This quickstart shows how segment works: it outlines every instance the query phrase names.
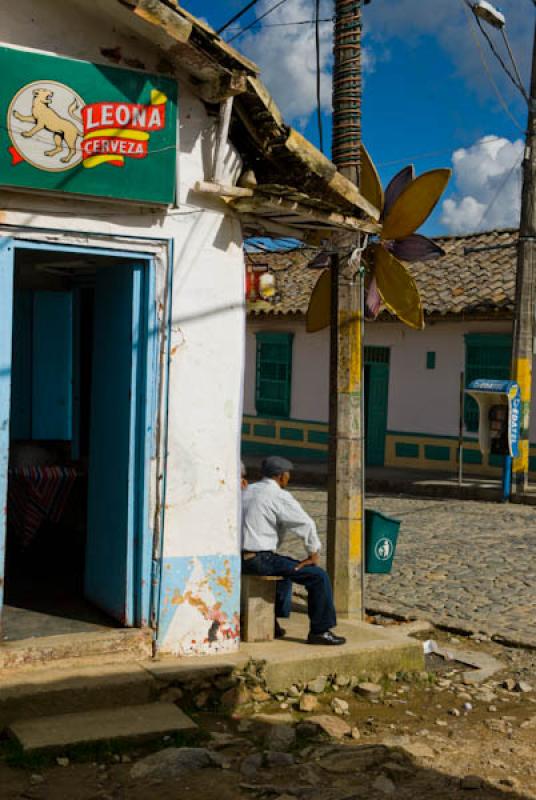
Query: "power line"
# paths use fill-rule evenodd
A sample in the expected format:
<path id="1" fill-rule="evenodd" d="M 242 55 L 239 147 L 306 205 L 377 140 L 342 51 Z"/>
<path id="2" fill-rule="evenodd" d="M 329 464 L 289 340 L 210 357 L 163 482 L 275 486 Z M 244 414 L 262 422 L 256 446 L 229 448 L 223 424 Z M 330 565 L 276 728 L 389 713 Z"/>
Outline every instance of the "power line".
<path id="1" fill-rule="evenodd" d="M 525 98 L 529 103 L 529 96 L 524 86 L 512 49 L 508 38 L 506 32 L 504 28 L 502 28 L 501 31 L 504 42 L 514 69 L 514 71 L 518 81 L 520 90 L 521 90 Z"/>
<path id="2" fill-rule="evenodd" d="M 473 26 L 473 17 L 465 0 L 460 0 L 466 14 L 470 32 L 477 47 L 481 61 L 487 76 L 504 111 L 516 127 L 524 133 L 524 129 L 512 114 L 497 85 L 487 62 L 479 39 Z"/>
<path id="3" fill-rule="evenodd" d="M 503 28 L 501 29 L 504 41 L 515 69 L 516 75 L 513 75 L 512 73 L 496 48 L 490 36 L 478 16 L 475 16 L 477 24 L 482 34 L 485 38 L 493 54 L 501 66 L 504 72 L 516 88 L 520 91 L 524 98 L 528 101 L 528 96 L 518 72 L 517 66 L 507 38 Z"/>
<path id="4" fill-rule="evenodd" d="M 226 42 L 230 43 L 242 35 L 247 31 L 253 27 L 286 2 L 288 0 L 279 0 L 275 5 L 271 6 L 265 13 L 255 19 L 254 21 L 237 33 Z"/>
<path id="5" fill-rule="evenodd" d="M 272 23 L 266 23 L 262 28 L 277 27 L 287 27 L 301 25 L 308 25 L 316 23 L 316 19 L 309 19 L 305 20 L 291 21 L 286 22 Z M 317 21 L 320 23 L 334 23 L 334 17 L 329 17 L 327 18 L 322 18 Z M 238 27 L 228 28 L 229 32 L 234 31 L 242 31 L 242 27 L 236 26 Z"/>
<path id="6" fill-rule="evenodd" d="M 514 163 L 509 171 L 501 182 L 495 194 L 490 202 L 485 209 L 478 224 L 474 230 L 478 231 L 482 224 L 499 197 L 513 173 L 521 164 L 523 160 L 523 153 Z"/>
<path id="7" fill-rule="evenodd" d="M 320 28 L 319 24 L 320 8 L 320 0 L 315 0 L 315 38 L 316 60 L 316 91 L 317 113 L 317 117 L 319 140 L 320 149 L 322 153 L 324 152 L 323 141 L 322 108 L 321 110 L 321 72 L 320 49 Z"/>
<path id="8" fill-rule="evenodd" d="M 423 152 L 402 158 L 377 163 L 376 166 L 381 167 L 392 166 L 403 163 L 407 164 L 419 159 L 434 157 L 448 153 L 452 154 L 453 150 L 462 148 L 466 149 L 472 146 L 471 144 L 461 144 L 439 150 Z M 496 141 L 503 140 L 505 137 L 497 135 L 488 135 L 484 137 L 488 141 Z"/>
<path id="9" fill-rule="evenodd" d="M 251 8 L 259 1 L 257 0 L 251 0 L 245 7 L 231 18 L 231 19 L 216 31 L 220 35 L 224 31 L 231 25 L 240 18 Z"/>

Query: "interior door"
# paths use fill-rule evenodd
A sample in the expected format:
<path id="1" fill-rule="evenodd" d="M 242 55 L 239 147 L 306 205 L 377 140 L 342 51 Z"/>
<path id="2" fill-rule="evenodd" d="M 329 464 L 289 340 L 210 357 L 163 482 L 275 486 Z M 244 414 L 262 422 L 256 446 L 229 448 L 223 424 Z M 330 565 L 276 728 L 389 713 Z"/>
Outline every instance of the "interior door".
<path id="1" fill-rule="evenodd" d="M 142 411 L 140 400 L 145 388 L 145 341 L 143 317 L 144 269 L 142 265 L 123 262 L 97 270 L 94 316 L 94 337 L 89 458 L 88 523 L 85 576 L 85 592 L 87 598 L 125 626 L 133 625 L 135 612 L 135 578 L 136 574 L 135 539 L 139 522 L 137 510 L 142 489 L 137 485 L 139 480 L 140 415 Z"/>
<path id="2" fill-rule="evenodd" d="M 10 401 L 11 377 L 12 343 L 13 287 L 14 250 L 10 239 L 0 239 L 0 510 L 0 616 L 3 603 L 3 595 L 6 531 L 8 466 L 9 458 Z"/>

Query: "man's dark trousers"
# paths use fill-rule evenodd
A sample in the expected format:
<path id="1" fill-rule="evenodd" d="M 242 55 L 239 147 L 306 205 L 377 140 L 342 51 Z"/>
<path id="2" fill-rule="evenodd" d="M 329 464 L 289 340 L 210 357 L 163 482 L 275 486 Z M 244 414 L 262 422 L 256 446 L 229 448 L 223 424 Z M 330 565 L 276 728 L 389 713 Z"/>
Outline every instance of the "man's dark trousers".
<path id="1" fill-rule="evenodd" d="M 328 575 L 322 568 L 312 565 L 308 565 L 296 570 L 299 561 L 270 551 L 263 551 L 258 553 L 252 558 L 242 560 L 242 569 L 245 574 L 264 576 L 279 576 L 284 579 L 277 582 L 275 615 L 279 618 L 289 618 L 291 607 L 292 582 L 302 585 L 306 588 L 308 595 L 308 613 L 310 621 L 310 633 L 315 634 L 321 634 L 336 626 L 336 615 L 334 607 L 331 583 Z"/>

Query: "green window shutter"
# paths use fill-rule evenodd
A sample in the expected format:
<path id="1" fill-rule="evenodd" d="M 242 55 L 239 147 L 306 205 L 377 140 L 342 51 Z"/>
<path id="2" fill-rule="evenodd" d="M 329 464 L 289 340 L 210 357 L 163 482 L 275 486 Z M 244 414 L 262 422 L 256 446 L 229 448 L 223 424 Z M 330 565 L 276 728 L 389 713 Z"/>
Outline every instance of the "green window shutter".
<path id="1" fill-rule="evenodd" d="M 426 369 L 431 370 L 435 369 L 436 363 L 436 352 L 434 351 L 428 351 L 426 355 Z"/>
<path id="2" fill-rule="evenodd" d="M 465 338 L 466 349 L 465 368 L 465 383 L 466 387 L 474 380 L 482 378 L 509 380 L 511 372 L 511 360 L 512 340 L 510 334 L 467 334 Z M 465 396 L 465 424 L 468 432 L 478 432 L 478 408 L 476 403 L 472 398 Z"/>
<path id="3" fill-rule="evenodd" d="M 290 417 L 292 359 L 292 349 L 293 333 L 269 333 L 261 332 L 256 334 L 256 410 L 258 414 L 271 417 Z"/>

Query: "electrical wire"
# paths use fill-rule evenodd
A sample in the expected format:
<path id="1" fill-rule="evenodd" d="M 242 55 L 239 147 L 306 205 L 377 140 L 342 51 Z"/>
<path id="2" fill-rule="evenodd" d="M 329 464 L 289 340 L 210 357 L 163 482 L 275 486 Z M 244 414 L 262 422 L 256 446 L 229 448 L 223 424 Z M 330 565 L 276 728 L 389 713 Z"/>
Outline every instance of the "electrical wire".
<path id="1" fill-rule="evenodd" d="M 502 28 L 501 32 L 505 46 L 509 54 L 514 70 L 516 76 L 519 83 L 519 87 L 528 103 L 530 102 L 529 95 L 524 86 L 511 46 L 505 30 L 506 29 Z"/>
<path id="2" fill-rule="evenodd" d="M 376 167 L 383 167 L 392 166 L 403 163 L 407 164 L 417 160 L 433 157 L 445 154 L 447 153 L 452 154 L 453 150 L 462 148 L 466 149 L 472 145 L 467 145 L 457 145 L 449 148 L 445 148 L 440 150 L 423 152 L 405 157 L 376 163 Z M 488 141 L 498 141 L 504 139 L 505 137 L 498 135 L 488 135 L 484 137 Z"/>
<path id="3" fill-rule="evenodd" d="M 491 51 L 501 66 L 504 72 L 517 90 L 521 92 L 522 95 L 528 103 L 528 95 L 524 87 L 518 71 L 516 63 L 503 27 L 502 32 L 503 38 L 515 70 L 514 76 L 496 48 L 493 41 L 481 21 L 479 17 L 475 15 L 475 19 L 480 30 L 487 42 Z"/>
<path id="4" fill-rule="evenodd" d="M 272 6 L 263 14 L 255 19 L 254 21 L 237 33 L 234 36 L 227 40 L 228 44 L 232 42 L 241 36 L 246 32 L 256 25 L 274 11 L 286 2 L 288 0 L 280 0 Z"/>
<path id="5" fill-rule="evenodd" d="M 473 39 L 477 47 L 481 61 L 487 76 L 493 88 L 503 110 L 518 129 L 525 133 L 525 129 L 519 123 L 510 110 L 499 89 L 486 60 L 484 52 L 479 39 L 473 26 L 473 16 L 470 11 L 471 6 L 464 0 L 460 0 L 466 14 L 469 28 Z"/>
<path id="6" fill-rule="evenodd" d="M 320 20 L 320 0 L 315 0 L 315 39 L 316 61 L 316 92 L 317 114 L 317 119 L 320 151 L 324 154 L 323 137 L 322 111 L 321 104 L 321 71 L 320 48 L 320 28 L 319 24 Z"/>
<path id="7" fill-rule="evenodd" d="M 251 0 L 245 7 L 231 18 L 222 26 L 216 31 L 219 35 L 227 29 L 236 21 L 240 18 L 259 1 L 257 0 Z"/>
<path id="8" fill-rule="evenodd" d="M 262 28 L 279 27 L 288 27 L 298 25 L 308 25 L 317 23 L 315 19 L 309 19 L 303 20 L 284 22 L 274 23 L 266 23 Z M 334 23 L 334 17 L 328 17 L 326 18 L 322 18 L 317 21 L 320 23 Z M 242 31 L 242 27 L 235 27 L 229 28 L 229 32 L 234 31 Z"/>
<path id="9" fill-rule="evenodd" d="M 486 217 L 493 207 L 509 180 L 513 173 L 521 164 L 523 160 L 523 153 L 515 162 L 500 184 L 495 194 L 492 199 L 488 204 L 484 211 L 478 224 L 475 229 L 477 231 L 480 229 Z"/>

